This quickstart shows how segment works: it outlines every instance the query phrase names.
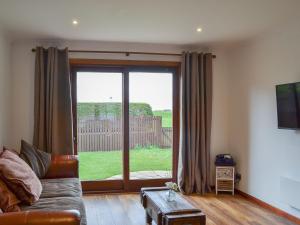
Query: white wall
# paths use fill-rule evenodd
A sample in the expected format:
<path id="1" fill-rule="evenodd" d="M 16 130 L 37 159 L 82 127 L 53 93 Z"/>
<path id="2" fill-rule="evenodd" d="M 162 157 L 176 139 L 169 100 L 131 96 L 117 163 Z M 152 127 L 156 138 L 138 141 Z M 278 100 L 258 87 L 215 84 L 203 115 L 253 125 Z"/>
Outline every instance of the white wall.
<path id="1" fill-rule="evenodd" d="M 42 43 L 37 41 L 20 41 L 13 44 L 12 49 L 12 100 L 11 141 L 10 143 L 12 147 L 18 150 L 20 146 L 20 141 L 22 138 L 31 142 L 33 137 L 33 122 L 34 88 L 34 61 L 35 55 L 30 50 L 36 46 L 43 44 L 43 46 L 52 45 L 56 45 L 62 47 L 67 46 L 71 49 L 110 50 L 139 51 L 166 52 L 172 52 L 177 53 L 189 49 L 183 46 L 173 45 L 141 44 L 127 43 L 93 42 L 80 41 L 58 42 L 51 43 L 47 42 Z M 213 54 L 217 54 L 217 59 L 214 60 L 214 71 L 213 108 L 212 139 L 212 163 L 216 154 L 228 150 L 228 131 L 227 94 L 226 87 L 227 89 L 226 56 L 224 52 L 216 50 Z M 79 58 L 95 58 L 118 59 L 145 60 L 160 60 L 179 61 L 181 57 L 149 56 L 139 56 L 135 55 L 128 57 L 119 55 L 103 54 L 76 54 L 72 53 L 70 57 Z"/>
<path id="2" fill-rule="evenodd" d="M 11 126 L 10 137 L 10 147 L 18 151 L 20 149 L 20 145 L 21 139 L 32 141 L 33 137 L 33 116 L 34 110 L 33 106 L 34 102 L 34 55 L 31 51 L 31 45 L 20 43 L 22 44 L 12 44 L 12 60 L 11 64 L 12 80 L 11 94 L 12 98 Z"/>
<path id="3" fill-rule="evenodd" d="M 2 151 L 2 145 L 8 145 L 9 143 L 9 132 L 10 124 L 9 120 L 10 110 L 10 43 L 4 32 L 0 29 L 0 147 Z"/>
<path id="4" fill-rule="evenodd" d="M 256 39 L 240 45 L 231 50 L 228 56 L 230 63 L 228 66 L 230 75 L 229 92 L 230 101 L 229 110 L 230 137 L 229 142 L 232 153 L 237 160 L 238 164 L 238 169 L 242 175 L 242 179 L 239 188 L 243 191 L 287 212 L 300 217 L 300 211 L 293 208 L 281 200 L 280 185 L 280 177 L 287 177 L 300 182 L 300 131 L 286 130 L 277 129 L 277 119 L 276 104 L 275 85 L 285 83 L 300 81 L 300 32 L 298 24 L 294 24 L 290 23 L 280 27 L 280 30 L 267 33 Z M 300 189 L 297 194 L 300 195 Z"/>
<path id="5" fill-rule="evenodd" d="M 229 142 L 229 92 L 228 87 L 229 83 L 228 62 L 228 58 L 227 53 L 225 48 L 220 47 L 218 48 L 212 48 L 211 52 L 213 52 L 218 57 L 214 59 L 213 70 L 213 93 L 212 116 L 212 126 L 211 149 L 211 168 L 213 177 L 212 182 L 215 183 L 215 167 L 214 163 L 215 157 L 218 154 L 230 153 Z"/>

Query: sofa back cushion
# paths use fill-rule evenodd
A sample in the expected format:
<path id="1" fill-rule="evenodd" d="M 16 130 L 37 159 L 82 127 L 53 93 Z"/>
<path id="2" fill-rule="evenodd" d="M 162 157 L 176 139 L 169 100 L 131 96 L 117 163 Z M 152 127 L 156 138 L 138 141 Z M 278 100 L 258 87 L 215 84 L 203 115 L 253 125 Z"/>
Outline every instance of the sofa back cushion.
<path id="1" fill-rule="evenodd" d="M 32 145 L 23 140 L 21 142 L 21 147 L 20 156 L 31 168 L 34 171 L 38 178 L 43 179 L 46 174 L 49 168 L 51 161 L 51 154 L 42 151 L 38 149 Z"/>
<path id="2" fill-rule="evenodd" d="M 8 150 L 6 150 L 1 153 L 0 158 L 0 177 L 6 184 L 9 188 L 17 197 L 21 201 L 28 204 L 31 204 L 37 201 L 42 191 L 42 187 L 41 183 L 35 174 L 25 161 L 21 159 L 18 155 Z"/>

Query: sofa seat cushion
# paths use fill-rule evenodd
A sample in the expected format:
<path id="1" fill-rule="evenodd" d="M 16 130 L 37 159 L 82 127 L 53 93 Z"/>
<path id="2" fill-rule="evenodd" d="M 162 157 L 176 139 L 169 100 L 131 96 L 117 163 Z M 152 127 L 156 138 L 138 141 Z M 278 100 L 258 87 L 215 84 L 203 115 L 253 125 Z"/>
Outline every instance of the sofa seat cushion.
<path id="1" fill-rule="evenodd" d="M 87 224 L 86 220 L 86 216 L 85 207 L 83 201 L 81 197 L 56 197 L 54 198 L 41 198 L 36 202 L 32 205 L 22 205 L 20 206 L 22 211 L 52 211 L 73 210 L 78 210 L 80 213 L 81 218 L 81 222 L 80 225 L 85 225 Z"/>
<path id="2" fill-rule="evenodd" d="M 82 192 L 80 180 L 77 178 L 60 178 L 58 179 L 40 179 L 43 189 L 42 193 L 40 197 L 41 198 L 64 197 L 80 197 L 82 196 Z"/>

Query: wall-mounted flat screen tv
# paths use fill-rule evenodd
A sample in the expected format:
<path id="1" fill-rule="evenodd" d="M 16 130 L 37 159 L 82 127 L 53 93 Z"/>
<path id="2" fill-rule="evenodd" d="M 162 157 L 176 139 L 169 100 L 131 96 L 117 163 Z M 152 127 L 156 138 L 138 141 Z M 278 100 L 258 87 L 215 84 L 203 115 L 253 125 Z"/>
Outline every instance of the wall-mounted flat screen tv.
<path id="1" fill-rule="evenodd" d="M 298 83 L 293 83 L 277 85 L 276 87 L 277 109 L 278 124 L 278 128 L 285 129 L 300 129 L 300 82 L 296 82 Z"/>

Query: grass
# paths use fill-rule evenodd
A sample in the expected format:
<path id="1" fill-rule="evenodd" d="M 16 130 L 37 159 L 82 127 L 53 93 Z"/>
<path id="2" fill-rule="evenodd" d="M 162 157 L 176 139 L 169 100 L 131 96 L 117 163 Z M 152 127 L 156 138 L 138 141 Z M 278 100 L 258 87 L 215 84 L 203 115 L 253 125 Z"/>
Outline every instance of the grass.
<path id="1" fill-rule="evenodd" d="M 116 175 L 122 174 L 122 151 L 112 151 L 108 152 L 79 152 L 79 164 L 80 180 L 96 180 L 105 179 L 110 177 Z M 171 149 L 162 149 L 154 147 L 147 148 L 142 148 L 130 150 L 130 172 L 142 171 L 161 170 L 170 171 L 172 167 L 172 153 Z"/>
<path id="2" fill-rule="evenodd" d="M 153 111 L 153 115 L 156 116 L 161 116 L 162 118 L 162 127 L 172 127 L 172 113 L 169 109 L 168 111 L 166 110 L 160 110 L 156 111 Z"/>

